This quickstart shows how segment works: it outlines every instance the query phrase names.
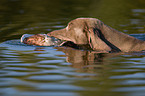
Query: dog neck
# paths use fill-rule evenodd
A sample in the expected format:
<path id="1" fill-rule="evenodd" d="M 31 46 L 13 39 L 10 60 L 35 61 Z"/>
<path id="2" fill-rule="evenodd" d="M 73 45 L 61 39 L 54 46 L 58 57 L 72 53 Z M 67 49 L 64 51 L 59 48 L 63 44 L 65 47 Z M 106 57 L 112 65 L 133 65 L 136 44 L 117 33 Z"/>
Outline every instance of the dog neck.
<path id="1" fill-rule="evenodd" d="M 116 30 L 106 25 L 103 25 L 102 31 L 101 29 L 103 36 L 104 34 L 104 39 L 105 37 L 108 41 L 109 42 L 114 45 L 116 45 L 114 46 L 120 49 L 120 50 L 125 52 L 132 51 L 138 51 L 145 50 L 145 41 L 140 40 L 135 38 L 135 37 L 130 36 L 121 32 L 119 32 Z"/>

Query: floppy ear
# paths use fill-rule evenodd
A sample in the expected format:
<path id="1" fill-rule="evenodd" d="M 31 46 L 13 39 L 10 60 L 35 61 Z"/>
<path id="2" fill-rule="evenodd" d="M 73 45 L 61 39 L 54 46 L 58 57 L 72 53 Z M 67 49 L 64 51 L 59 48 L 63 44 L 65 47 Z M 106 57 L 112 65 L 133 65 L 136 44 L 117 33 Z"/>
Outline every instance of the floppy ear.
<path id="1" fill-rule="evenodd" d="M 89 28 L 88 31 L 87 35 L 88 33 L 88 39 L 90 47 L 94 50 L 103 51 L 111 51 L 111 47 L 106 44 L 100 37 L 99 31 L 94 29 L 95 28 Z"/>

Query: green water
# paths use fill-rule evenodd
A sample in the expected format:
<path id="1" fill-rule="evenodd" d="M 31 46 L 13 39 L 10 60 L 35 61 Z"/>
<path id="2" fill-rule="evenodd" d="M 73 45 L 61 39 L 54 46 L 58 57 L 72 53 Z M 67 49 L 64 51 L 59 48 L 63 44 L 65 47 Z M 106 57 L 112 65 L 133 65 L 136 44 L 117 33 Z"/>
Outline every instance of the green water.
<path id="1" fill-rule="evenodd" d="M 91 17 L 98 18 L 108 25 L 118 30 L 131 35 L 139 39 L 145 40 L 145 0 L 0 0 L 0 96 L 145 96 L 145 53 L 113 53 L 109 54 L 97 53 L 69 48 L 61 47 L 48 47 L 26 46 L 18 42 L 22 34 L 28 34 L 47 33 L 57 29 L 60 29 L 65 27 L 69 21 L 78 17 Z"/>

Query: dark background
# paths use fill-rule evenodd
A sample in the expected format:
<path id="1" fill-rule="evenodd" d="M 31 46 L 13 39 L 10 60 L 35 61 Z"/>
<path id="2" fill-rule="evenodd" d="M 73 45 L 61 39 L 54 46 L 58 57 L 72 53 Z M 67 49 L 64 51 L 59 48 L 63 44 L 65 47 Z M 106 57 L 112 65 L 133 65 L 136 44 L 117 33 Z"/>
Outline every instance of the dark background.
<path id="1" fill-rule="evenodd" d="M 47 33 L 53 30 L 58 29 L 65 26 L 71 20 L 80 17 L 92 17 L 97 18 L 101 20 L 106 24 L 120 31 L 122 31 L 128 33 L 144 33 L 144 25 L 145 21 L 144 19 L 145 13 L 144 4 L 145 6 L 145 1 L 143 0 L 0 0 L 0 42 L 11 39 L 18 39 L 22 34 L 27 33 L 34 33 L 32 34 L 41 33 Z M 56 24 L 54 24 L 54 22 L 58 24 L 59 28 L 54 28 L 51 26 L 56 26 Z"/>

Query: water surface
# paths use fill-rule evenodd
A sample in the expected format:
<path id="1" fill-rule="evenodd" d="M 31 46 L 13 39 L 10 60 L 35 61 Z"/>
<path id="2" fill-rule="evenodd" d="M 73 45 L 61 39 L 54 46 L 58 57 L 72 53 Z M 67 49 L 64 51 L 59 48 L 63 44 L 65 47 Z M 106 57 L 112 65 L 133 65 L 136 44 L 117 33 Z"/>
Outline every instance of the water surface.
<path id="1" fill-rule="evenodd" d="M 145 96 L 145 53 L 141 52 L 135 53 L 112 53 L 107 54 L 88 51 L 72 49 L 73 48 L 59 47 L 50 47 L 28 46 L 24 44 L 20 43 L 20 38 L 22 34 L 29 34 L 46 33 L 50 32 L 54 30 L 60 29 L 65 27 L 69 21 L 78 17 L 93 17 L 98 18 L 108 25 L 118 30 L 131 35 L 141 40 L 145 40 L 145 24 L 145 1 L 143 0 L 82 0 L 61 0 L 0 0 L 0 96 L 117 96 Z"/>

